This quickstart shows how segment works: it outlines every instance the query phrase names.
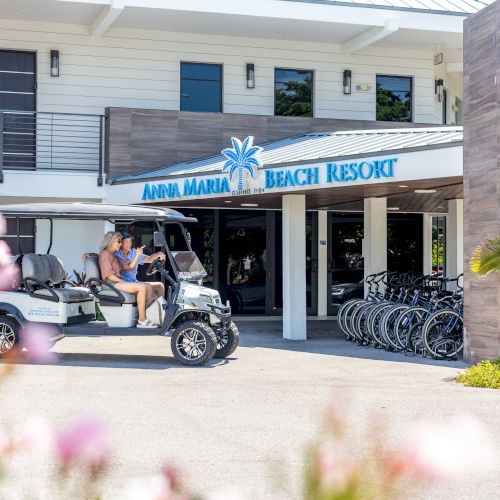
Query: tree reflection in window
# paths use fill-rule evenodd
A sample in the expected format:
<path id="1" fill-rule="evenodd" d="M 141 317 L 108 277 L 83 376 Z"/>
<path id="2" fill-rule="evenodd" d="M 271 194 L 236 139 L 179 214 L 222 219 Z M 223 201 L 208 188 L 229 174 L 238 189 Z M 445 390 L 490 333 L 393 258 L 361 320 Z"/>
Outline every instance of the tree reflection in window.
<path id="1" fill-rule="evenodd" d="M 281 69 L 275 68 L 275 115 L 284 116 L 312 116 L 312 99 L 313 73 L 310 71 L 287 69 Z"/>
<path id="2" fill-rule="evenodd" d="M 412 96 L 412 79 L 409 77 L 385 76 L 377 75 L 376 96 L 377 101 L 376 114 L 377 121 L 387 121 L 412 122 L 411 106 Z"/>

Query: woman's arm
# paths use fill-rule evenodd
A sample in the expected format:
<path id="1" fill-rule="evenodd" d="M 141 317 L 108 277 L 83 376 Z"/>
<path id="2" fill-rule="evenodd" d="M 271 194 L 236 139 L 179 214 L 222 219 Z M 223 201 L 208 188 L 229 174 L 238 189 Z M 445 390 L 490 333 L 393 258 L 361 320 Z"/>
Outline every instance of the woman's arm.
<path id="1" fill-rule="evenodd" d="M 120 277 L 116 275 L 112 274 L 111 274 L 107 276 L 105 280 L 108 281 L 120 282 L 124 282 L 124 280 Z"/>

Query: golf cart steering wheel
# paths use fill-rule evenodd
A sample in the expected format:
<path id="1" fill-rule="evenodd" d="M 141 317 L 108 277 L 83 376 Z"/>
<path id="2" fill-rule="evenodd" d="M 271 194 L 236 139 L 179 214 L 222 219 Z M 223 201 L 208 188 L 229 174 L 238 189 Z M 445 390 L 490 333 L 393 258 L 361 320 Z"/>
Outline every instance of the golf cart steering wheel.
<path id="1" fill-rule="evenodd" d="M 146 271 L 146 275 L 149 276 L 153 275 L 154 274 L 159 271 L 160 263 L 162 263 L 162 259 L 159 257 L 158 257 L 152 262 L 151 262 Z"/>

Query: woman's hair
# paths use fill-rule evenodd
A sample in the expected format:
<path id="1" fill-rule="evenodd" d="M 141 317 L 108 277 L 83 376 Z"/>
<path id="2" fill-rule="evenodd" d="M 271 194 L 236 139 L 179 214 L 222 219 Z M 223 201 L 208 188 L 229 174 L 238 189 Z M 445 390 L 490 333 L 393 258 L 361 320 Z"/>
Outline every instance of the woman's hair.
<path id="1" fill-rule="evenodd" d="M 121 232 L 110 231 L 105 234 L 104 235 L 101 241 L 100 247 L 100 251 L 107 249 L 109 245 L 113 242 L 116 237 L 121 237 Z"/>

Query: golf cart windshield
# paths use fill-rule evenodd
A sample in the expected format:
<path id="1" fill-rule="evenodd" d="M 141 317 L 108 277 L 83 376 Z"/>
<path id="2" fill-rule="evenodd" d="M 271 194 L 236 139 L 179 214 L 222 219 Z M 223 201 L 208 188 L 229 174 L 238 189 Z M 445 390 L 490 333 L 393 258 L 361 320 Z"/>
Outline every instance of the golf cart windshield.
<path id="1" fill-rule="evenodd" d="M 200 280 L 207 276 L 207 273 L 194 251 L 172 251 L 171 254 L 174 262 L 177 268 L 176 273 L 180 280 Z"/>

